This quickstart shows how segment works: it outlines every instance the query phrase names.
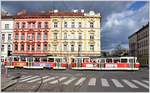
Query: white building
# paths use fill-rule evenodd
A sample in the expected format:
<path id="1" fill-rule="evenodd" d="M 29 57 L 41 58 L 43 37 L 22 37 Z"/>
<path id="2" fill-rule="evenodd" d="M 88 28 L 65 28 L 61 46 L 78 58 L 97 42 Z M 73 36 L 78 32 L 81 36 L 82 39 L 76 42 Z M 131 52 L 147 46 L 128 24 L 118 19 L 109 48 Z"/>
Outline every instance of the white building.
<path id="1" fill-rule="evenodd" d="M 8 51 L 12 51 L 12 45 L 13 41 L 12 43 L 13 35 L 13 20 L 12 16 L 2 16 L 1 23 L 1 37 L 0 35 L 1 41 L 1 45 L 0 49 L 1 47 L 0 58 L 1 62 L 5 61 L 3 60 L 6 59 L 8 56 Z"/>

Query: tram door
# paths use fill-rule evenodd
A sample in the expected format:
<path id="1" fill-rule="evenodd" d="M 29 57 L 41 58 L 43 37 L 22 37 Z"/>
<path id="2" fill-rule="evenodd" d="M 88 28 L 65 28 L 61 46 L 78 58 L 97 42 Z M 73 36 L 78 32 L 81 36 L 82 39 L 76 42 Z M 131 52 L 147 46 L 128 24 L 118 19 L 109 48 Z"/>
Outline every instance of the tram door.
<path id="1" fill-rule="evenodd" d="M 61 67 L 61 65 L 62 59 L 60 58 L 55 58 L 56 66 L 57 67 Z"/>
<path id="2" fill-rule="evenodd" d="M 100 60 L 100 64 L 99 62 L 100 66 L 98 67 L 103 68 L 105 67 L 105 59 L 103 58 L 101 59 L 97 59 Z"/>
<path id="3" fill-rule="evenodd" d="M 129 66 L 130 68 L 134 68 L 135 60 L 136 59 L 130 58 L 129 58 L 128 62 L 129 60 Z"/>
<path id="4" fill-rule="evenodd" d="M 33 57 L 27 57 L 28 61 L 28 66 L 32 66 L 33 61 Z"/>
<path id="5" fill-rule="evenodd" d="M 83 58 L 77 58 L 77 67 L 81 67 L 82 59 Z"/>

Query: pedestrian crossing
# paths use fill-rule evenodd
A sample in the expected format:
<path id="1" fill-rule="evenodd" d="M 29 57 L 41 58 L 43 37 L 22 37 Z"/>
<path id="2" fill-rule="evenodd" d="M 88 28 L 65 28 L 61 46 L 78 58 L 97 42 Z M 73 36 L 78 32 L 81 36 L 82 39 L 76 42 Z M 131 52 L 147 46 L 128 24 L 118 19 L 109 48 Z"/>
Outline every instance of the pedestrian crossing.
<path id="1" fill-rule="evenodd" d="M 122 88 L 129 87 L 134 89 L 141 88 L 141 87 L 144 88 L 149 89 L 149 81 L 147 80 L 143 80 L 127 79 L 117 79 L 113 78 L 111 79 L 100 77 L 102 78 L 96 77 L 92 77 L 88 78 L 86 77 L 82 77 L 66 76 L 48 76 L 48 75 L 40 77 L 42 76 L 39 76 L 35 75 L 37 76 L 28 75 L 30 76 L 24 76 L 19 79 L 19 82 L 34 83 L 41 83 L 41 79 L 42 79 L 42 83 L 55 84 L 69 85 L 78 86 L 85 85 L 85 84 L 90 87 L 97 86 L 98 84 L 98 86 L 106 88 L 114 86 L 114 87 L 118 88 Z"/>

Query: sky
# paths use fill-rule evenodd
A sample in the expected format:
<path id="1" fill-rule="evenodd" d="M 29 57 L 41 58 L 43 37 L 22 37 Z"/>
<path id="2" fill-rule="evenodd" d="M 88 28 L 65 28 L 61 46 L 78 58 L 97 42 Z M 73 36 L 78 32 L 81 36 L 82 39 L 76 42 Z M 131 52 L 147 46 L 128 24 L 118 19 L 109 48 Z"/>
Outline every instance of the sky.
<path id="1" fill-rule="evenodd" d="M 2 11 L 7 11 L 9 14 L 14 15 L 18 12 L 24 9 L 31 12 L 34 11 L 42 11 L 42 10 L 46 11 L 50 10 L 57 9 L 60 11 L 70 11 L 74 9 L 79 9 L 77 10 L 84 9 L 86 13 L 92 10 L 96 12 L 96 13 L 100 13 L 102 18 L 101 28 L 101 44 L 102 50 L 113 50 L 116 46 L 117 44 L 121 44 L 124 48 L 128 48 L 128 37 L 139 29 L 141 28 L 148 23 L 149 17 L 149 2 L 147 1 L 2 1 L 1 3 Z"/>

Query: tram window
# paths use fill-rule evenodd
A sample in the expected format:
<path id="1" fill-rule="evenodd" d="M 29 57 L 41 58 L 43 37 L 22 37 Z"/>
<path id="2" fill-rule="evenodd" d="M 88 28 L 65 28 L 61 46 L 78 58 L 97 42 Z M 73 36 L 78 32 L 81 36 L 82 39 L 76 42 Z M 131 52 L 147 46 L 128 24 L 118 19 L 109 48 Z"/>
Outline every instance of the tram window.
<path id="1" fill-rule="evenodd" d="M 83 61 L 84 62 L 89 62 L 89 59 L 88 58 L 84 58 Z"/>
<path id="2" fill-rule="evenodd" d="M 70 62 L 75 62 L 75 60 L 74 59 L 70 59 L 73 61 Z"/>
<path id="3" fill-rule="evenodd" d="M 129 59 L 129 63 L 134 63 L 134 59 Z"/>
<path id="4" fill-rule="evenodd" d="M 106 59 L 107 64 L 108 63 L 112 63 L 112 59 Z"/>
<path id="5" fill-rule="evenodd" d="M 105 63 L 105 59 L 101 59 L 101 62 L 104 63 Z"/>
<path id="6" fill-rule="evenodd" d="M 19 58 L 14 58 L 14 61 L 19 61 Z"/>
<path id="7" fill-rule="evenodd" d="M 47 58 L 42 58 L 42 62 L 47 62 Z"/>
<path id="8" fill-rule="evenodd" d="M 25 57 L 20 59 L 22 60 L 20 61 L 26 61 Z"/>
<path id="9" fill-rule="evenodd" d="M 48 62 L 54 62 L 54 58 L 48 58 Z"/>
<path id="10" fill-rule="evenodd" d="M 127 63 L 127 59 L 121 59 L 121 63 Z"/>
<path id="11" fill-rule="evenodd" d="M 120 63 L 120 59 L 114 59 L 114 63 Z"/>
<path id="12" fill-rule="evenodd" d="M 40 62 L 40 58 L 35 58 L 34 62 L 35 61 L 36 62 Z"/>
<path id="13" fill-rule="evenodd" d="M 61 59 L 56 59 L 56 62 L 61 62 Z"/>

